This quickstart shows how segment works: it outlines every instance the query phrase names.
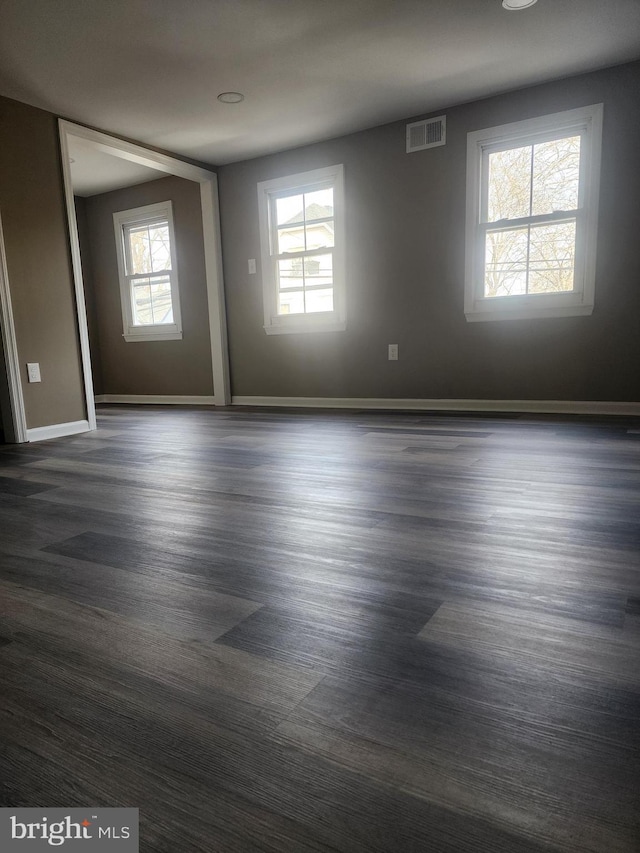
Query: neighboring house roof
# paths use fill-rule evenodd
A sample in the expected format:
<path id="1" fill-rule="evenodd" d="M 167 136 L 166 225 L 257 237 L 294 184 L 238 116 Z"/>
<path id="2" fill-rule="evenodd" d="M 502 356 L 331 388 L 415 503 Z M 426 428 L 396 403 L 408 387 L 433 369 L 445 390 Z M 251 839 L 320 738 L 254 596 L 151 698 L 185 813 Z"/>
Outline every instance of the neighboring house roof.
<path id="1" fill-rule="evenodd" d="M 334 210 L 332 206 L 325 206 L 312 203 L 306 207 L 306 221 L 334 217 Z M 302 222 L 303 218 L 303 211 L 301 210 L 287 221 L 285 224 L 297 224 Z"/>

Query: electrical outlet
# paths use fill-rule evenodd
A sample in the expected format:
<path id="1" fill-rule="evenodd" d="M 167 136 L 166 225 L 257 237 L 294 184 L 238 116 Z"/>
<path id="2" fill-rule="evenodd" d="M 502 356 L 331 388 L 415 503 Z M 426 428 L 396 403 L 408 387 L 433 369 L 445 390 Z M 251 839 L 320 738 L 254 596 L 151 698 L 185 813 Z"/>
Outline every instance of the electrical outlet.
<path id="1" fill-rule="evenodd" d="M 398 360 L 399 356 L 398 344 L 388 344 L 388 360 L 392 361 L 393 360 Z"/>
<path id="2" fill-rule="evenodd" d="M 39 363 L 27 363 L 28 379 L 29 383 L 37 383 L 41 382 L 40 366 Z"/>
<path id="3" fill-rule="evenodd" d="M 254 259 L 249 259 L 248 262 L 248 273 L 252 275 L 257 273 L 256 272 L 256 260 Z"/>

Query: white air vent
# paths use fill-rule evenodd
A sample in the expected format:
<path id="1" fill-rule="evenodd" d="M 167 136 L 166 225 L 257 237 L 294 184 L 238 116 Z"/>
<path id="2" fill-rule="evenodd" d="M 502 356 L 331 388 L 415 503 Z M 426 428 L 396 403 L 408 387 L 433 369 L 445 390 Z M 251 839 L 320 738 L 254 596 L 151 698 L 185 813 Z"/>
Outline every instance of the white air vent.
<path id="1" fill-rule="evenodd" d="M 438 146 L 445 145 L 446 141 L 446 116 L 443 115 L 438 117 L 409 124 L 406 127 L 406 152 L 410 153 L 421 150 Z"/>

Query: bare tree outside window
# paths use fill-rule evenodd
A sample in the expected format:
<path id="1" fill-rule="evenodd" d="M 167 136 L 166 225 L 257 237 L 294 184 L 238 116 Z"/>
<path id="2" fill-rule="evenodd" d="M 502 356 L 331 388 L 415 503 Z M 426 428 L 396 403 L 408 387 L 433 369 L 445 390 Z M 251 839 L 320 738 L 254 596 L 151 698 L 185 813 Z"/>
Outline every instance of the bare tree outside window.
<path id="1" fill-rule="evenodd" d="M 573 291 L 574 285 L 576 227 L 580 170 L 581 136 L 577 135 L 489 153 L 488 158 L 488 188 L 486 204 L 486 221 L 488 225 L 485 236 L 484 296 L 492 297 Z"/>
<path id="2" fill-rule="evenodd" d="M 151 224 L 136 225 L 128 229 L 129 252 L 132 280 L 132 288 L 131 293 L 134 325 L 162 325 L 174 323 L 170 278 L 166 273 L 172 269 L 170 238 L 168 223 L 164 221 Z"/>

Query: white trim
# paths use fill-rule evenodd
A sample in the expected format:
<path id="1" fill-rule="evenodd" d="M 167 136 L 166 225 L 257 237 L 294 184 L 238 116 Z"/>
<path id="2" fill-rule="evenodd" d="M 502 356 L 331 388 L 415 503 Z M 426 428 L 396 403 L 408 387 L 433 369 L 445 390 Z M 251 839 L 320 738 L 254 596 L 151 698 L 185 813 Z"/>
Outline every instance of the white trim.
<path id="1" fill-rule="evenodd" d="M 89 423 L 95 425 L 95 411 L 88 340 L 87 323 L 77 227 L 69 163 L 68 137 L 89 142 L 105 153 L 172 175 L 200 183 L 203 231 L 205 251 L 205 268 L 208 302 L 215 405 L 227 405 L 231 400 L 230 389 L 229 364 L 219 222 L 219 208 L 217 174 L 167 155 L 152 151 L 134 143 L 128 142 L 59 118 L 59 127 L 64 183 L 76 295 L 76 299 Z"/>
<path id="2" fill-rule="evenodd" d="M 467 133 L 467 172 L 464 307 L 466 321 L 474 321 L 590 315 L 594 308 L 599 189 L 603 115 L 603 104 L 596 104 L 579 108 Z M 482 279 L 480 264 L 484 254 L 482 212 L 486 175 L 486 153 L 574 132 L 582 137 L 580 188 L 581 197 L 575 221 L 577 226 L 574 292 L 517 295 L 502 297 L 486 297 L 479 292 Z"/>
<path id="3" fill-rule="evenodd" d="M 205 256 L 205 264 L 211 347 L 215 405 L 222 406 L 229 405 L 231 400 L 229 355 L 227 334 L 225 296 L 223 279 L 221 234 L 217 175 L 212 175 L 210 181 L 202 182 L 200 187 Z"/>
<path id="4" fill-rule="evenodd" d="M 67 123 L 59 120 L 59 130 L 64 192 L 66 205 L 75 293 L 77 318 L 80 346 L 87 416 L 90 430 L 96 430 L 96 423 L 91 360 L 81 258 L 70 164 Z"/>
<path id="5" fill-rule="evenodd" d="M 88 420 L 79 420 L 81 421 L 70 422 L 29 429 L 27 431 L 27 441 L 32 442 L 63 437 L 90 431 L 91 428 Z"/>
<path id="6" fill-rule="evenodd" d="M 0 330 L 3 343 L 4 359 L 6 369 L 12 424 L 4 424 L 6 438 L 20 444 L 27 441 L 27 430 L 25 408 L 20 369 L 20 365 L 11 299 L 2 226 L 2 221 L 0 215 Z"/>
<path id="7" fill-rule="evenodd" d="M 215 396 L 164 395 L 131 395 L 103 394 L 95 397 L 96 403 L 138 404 L 161 405 L 194 405 L 211 406 L 216 405 Z"/>
<path id="8" fill-rule="evenodd" d="M 314 332 L 334 332 L 346 330 L 346 321 L 339 322 L 332 320 L 329 322 L 316 321 L 315 323 L 311 318 L 315 315 L 289 315 L 292 316 L 302 316 L 309 317 L 310 322 L 288 323 L 276 323 L 263 327 L 267 335 L 296 334 Z"/>
<path id="9" fill-rule="evenodd" d="M 528 413 L 608 415 L 640 416 L 640 402 L 510 400 L 388 398 L 352 398 L 296 397 L 233 396 L 231 405 L 238 406 L 312 408 L 401 410 L 440 411 L 462 411 Z"/>
<path id="10" fill-rule="evenodd" d="M 142 342 L 174 340 L 182 340 L 183 336 L 182 332 L 166 332 L 154 331 L 163 328 L 160 326 L 150 326 L 145 328 L 147 332 L 138 334 L 123 334 L 123 338 L 128 342 Z"/>
<path id="11" fill-rule="evenodd" d="M 261 255 L 261 269 L 264 315 L 264 329 L 267 335 L 310 333 L 329 331 L 345 331 L 346 325 L 345 209 L 344 165 L 338 164 L 305 172 L 260 182 L 257 186 L 259 231 Z M 275 247 L 272 223 L 272 200 L 279 195 L 308 191 L 321 184 L 332 187 L 334 195 L 334 246 L 324 251 L 331 253 L 333 261 L 333 311 L 324 313 L 285 315 L 277 314 L 278 287 L 276 269 L 278 255 Z M 318 249 L 316 254 L 322 254 L 324 250 Z"/>
<path id="12" fill-rule="evenodd" d="M 549 317 L 555 318 L 569 316 L 585 316 L 593 314 L 593 305 L 576 305 L 544 307 L 536 308 L 535 312 L 524 305 L 509 306 L 511 305 L 491 310 L 476 311 L 466 314 L 466 321 L 471 322 L 476 322 L 497 320 L 542 318 Z M 500 297 L 492 299 L 492 302 L 499 301 Z M 506 300 L 513 297 L 505 297 Z"/>
<path id="13" fill-rule="evenodd" d="M 84 140 L 102 152 L 161 172 L 201 183 L 210 180 L 212 172 L 185 162 L 171 156 L 150 150 L 137 143 L 129 142 L 69 121 L 64 119 L 59 119 L 59 127 L 62 134 L 72 136 L 78 140 Z"/>

